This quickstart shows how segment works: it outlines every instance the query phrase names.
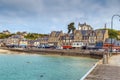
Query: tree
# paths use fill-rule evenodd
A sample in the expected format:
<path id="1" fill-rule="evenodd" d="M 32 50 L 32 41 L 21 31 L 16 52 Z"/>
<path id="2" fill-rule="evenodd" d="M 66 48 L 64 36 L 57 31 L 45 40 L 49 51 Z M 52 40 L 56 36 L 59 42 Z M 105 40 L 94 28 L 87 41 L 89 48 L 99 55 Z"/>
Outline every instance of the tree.
<path id="1" fill-rule="evenodd" d="M 72 30 L 72 34 L 76 28 L 74 26 L 74 22 L 73 22 L 69 24 L 68 27 L 68 32 L 69 34 Z"/>
<path id="2" fill-rule="evenodd" d="M 41 37 L 48 36 L 47 34 L 43 34 L 33 33 L 29 33 L 25 36 L 23 36 L 27 39 L 31 39 L 34 40 Z"/>
<path id="3" fill-rule="evenodd" d="M 113 38 L 118 39 L 118 35 L 119 35 L 117 31 L 113 29 L 108 29 L 109 38 Z"/>

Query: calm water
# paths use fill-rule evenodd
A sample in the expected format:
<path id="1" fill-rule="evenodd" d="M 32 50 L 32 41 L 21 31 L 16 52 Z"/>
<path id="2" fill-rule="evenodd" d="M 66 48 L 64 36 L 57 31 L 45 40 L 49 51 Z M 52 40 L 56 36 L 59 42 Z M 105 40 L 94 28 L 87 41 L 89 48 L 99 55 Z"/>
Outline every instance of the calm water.
<path id="1" fill-rule="evenodd" d="M 26 55 L 18 54 L 0 54 L 0 80 L 80 80 L 81 77 L 92 67 L 94 63 L 98 61 L 99 60 L 89 58 L 71 57 L 50 56 L 34 55 L 24 54 Z"/>

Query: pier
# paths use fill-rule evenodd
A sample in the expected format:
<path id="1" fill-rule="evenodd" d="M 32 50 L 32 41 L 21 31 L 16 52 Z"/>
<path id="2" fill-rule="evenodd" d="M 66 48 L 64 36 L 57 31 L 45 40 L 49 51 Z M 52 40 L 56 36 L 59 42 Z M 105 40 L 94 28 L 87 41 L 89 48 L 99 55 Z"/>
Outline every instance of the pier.
<path id="1" fill-rule="evenodd" d="M 113 55 L 113 56 L 109 58 L 108 64 L 98 64 L 93 70 L 84 80 L 120 80 L 120 55 Z"/>

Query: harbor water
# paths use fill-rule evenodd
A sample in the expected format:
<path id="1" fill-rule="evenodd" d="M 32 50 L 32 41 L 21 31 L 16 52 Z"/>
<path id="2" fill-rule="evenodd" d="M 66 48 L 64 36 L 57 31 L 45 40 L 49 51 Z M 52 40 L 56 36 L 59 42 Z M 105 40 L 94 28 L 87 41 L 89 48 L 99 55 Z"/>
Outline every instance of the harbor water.
<path id="1" fill-rule="evenodd" d="M 80 80 L 80 78 L 84 76 L 90 69 L 98 60 L 96 59 L 80 57 L 76 57 L 60 56 L 47 56 L 31 54 L 2 54 L 1 52 L 0 57 L 0 80 Z"/>

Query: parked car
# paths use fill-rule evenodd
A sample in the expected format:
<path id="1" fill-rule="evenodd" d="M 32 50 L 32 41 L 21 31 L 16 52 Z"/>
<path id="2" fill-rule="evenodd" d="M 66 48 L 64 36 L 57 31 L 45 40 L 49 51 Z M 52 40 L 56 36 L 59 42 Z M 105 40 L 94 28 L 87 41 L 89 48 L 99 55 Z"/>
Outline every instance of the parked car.
<path id="1" fill-rule="evenodd" d="M 60 50 L 64 48 L 62 46 L 58 46 L 57 45 L 56 49 Z"/>

